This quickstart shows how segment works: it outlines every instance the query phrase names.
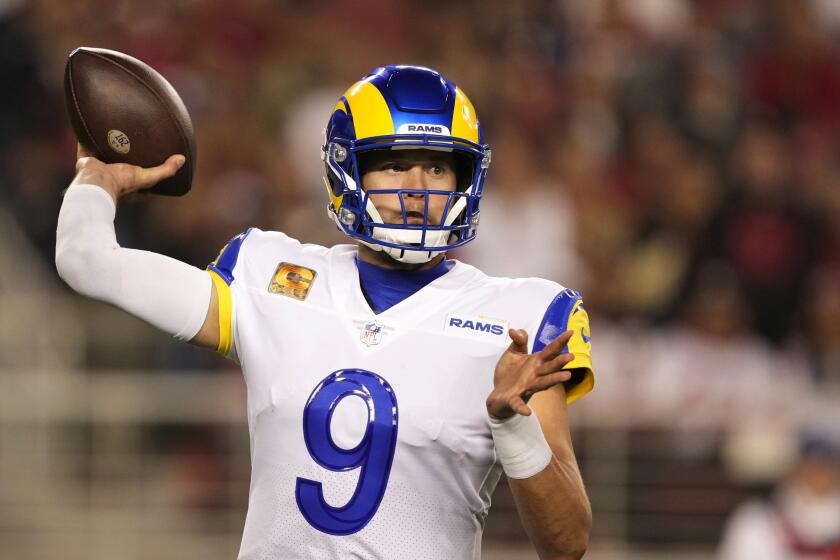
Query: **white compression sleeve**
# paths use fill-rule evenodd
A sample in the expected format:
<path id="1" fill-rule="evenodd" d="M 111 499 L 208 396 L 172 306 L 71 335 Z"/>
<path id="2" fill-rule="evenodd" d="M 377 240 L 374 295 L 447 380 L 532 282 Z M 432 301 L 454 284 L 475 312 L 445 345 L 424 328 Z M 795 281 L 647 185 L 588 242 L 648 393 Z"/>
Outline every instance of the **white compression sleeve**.
<path id="1" fill-rule="evenodd" d="M 114 224 L 116 209 L 113 199 L 106 191 L 96 185 L 78 184 L 70 187 L 66 192 L 58 218 L 55 262 L 60 277 L 78 293 L 113 304 L 146 321 L 181 340 L 191 340 L 204 323 L 210 302 L 212 280 L 209 274 L 201 269 L 157 253 L 120 247 L 116 239 Z"/>

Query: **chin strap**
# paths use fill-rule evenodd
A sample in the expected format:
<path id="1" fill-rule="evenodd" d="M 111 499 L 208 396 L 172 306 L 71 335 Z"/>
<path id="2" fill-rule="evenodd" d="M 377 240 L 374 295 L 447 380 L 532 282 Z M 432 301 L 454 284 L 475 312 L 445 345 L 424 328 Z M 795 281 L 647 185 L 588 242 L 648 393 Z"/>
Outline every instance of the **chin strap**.
<path id="1" fill-rule="evenodd" d="M 412 264 L 419 264 L 428 262 L 438 255 L 443 254 L 445 251 L 429 251 L 409 250 L 390 247 L 385 246 L 359 239 L 359 242 L 376 251 L 383 252 L 395 260 L 405 263 Z"/>

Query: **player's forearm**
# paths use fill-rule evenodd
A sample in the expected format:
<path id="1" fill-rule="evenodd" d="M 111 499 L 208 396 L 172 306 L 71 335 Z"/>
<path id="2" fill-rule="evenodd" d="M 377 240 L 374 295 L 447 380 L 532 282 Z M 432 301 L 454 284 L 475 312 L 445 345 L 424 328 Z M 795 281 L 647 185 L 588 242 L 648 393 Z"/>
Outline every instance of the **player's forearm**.
<path id="1" fill-rule="evenodd" d="M 518 448 L 522 463 L 530 455 L 531 469 L 506 469 L 522 522 L 542 559 L 576 559 L 582 556 L 587 547 L 592 520 L 591 510 L 574 452 L 570 431 L 565 389 L 561 384 L 531 396 L 529 403 L 533 415 L 521 418 L 515 428 L 517 442 L 526 446 Z M 497 427 L 494 432 L 498 448 L 501 442 L 509 453 L 511 446 L 504 431 L 499 435 Z M 510 463 L 505 454 L 501 454 L 502 464 Z M 498 441 L 498 435 L 502 436 L 502 441 Z"/>
<path id="2" fill-rule="evenodd" d="M 121 248 L 117 242 L 113 222 L 116 211 L 116 204 L 112 199 L 109 203 L 105 190 L 93 185 L 79 185 L 74 182 L 66 192 L 59 215 L 56 234 L 56 250 L 55 261 L 59 275 L 71 288 L 84 295 L 99 299 L 107 299 L 110 291 L 116 289 L 115 282 L 99 282 L 101 278 L 119 278 L 117 251 Z"/>
<path id="3" fill-rule="evenodd" d="M 524 526 L 542 559 L 563 560 L 582 558 L 588 544 L 592 521 L 591 509 L 573 452 L 569 449 L 556 453 L 547 467 L 536 475 L 525 479 L 508 479 Z"/>
<path id="4" fill-rule="evenodd" d="M 188 340 L 196 334 L 204 321 L 210 299 L 211 278 L 204 271 L 163 255 L 120 247 L 117 241 L 113 224 L 116 208 L 113 196 L 96 185 L 74 183 L 66 192 L 59 216 L 56 235 L 56 265 L 59 275 L 76 291 L 84 295 L 116 305 L 180 339 Z"/>

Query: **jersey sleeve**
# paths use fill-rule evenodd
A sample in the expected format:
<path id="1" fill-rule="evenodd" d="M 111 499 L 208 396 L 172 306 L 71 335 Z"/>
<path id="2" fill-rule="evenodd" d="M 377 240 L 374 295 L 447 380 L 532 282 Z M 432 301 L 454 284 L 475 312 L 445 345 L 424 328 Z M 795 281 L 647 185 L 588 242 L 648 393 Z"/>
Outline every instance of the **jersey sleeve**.
<path id="1" fill-rule="evenodd" d="M 592 390 L 594 386 L 594 373 L 591 356 L 591 335 L 588 315 L 583 305 L 581 294 L 573 290 L 565 289 L 556 295 L 546 310 L 534 340 L 532 352 L 538 352 L 566 330 L 572 330 L 573 334 L 563 351 L 573 353 L 575 357 L 565 368 L 572 372 L 572 378 L 565 383 L 567 403 L 571 403 Z"/>
<path id="2" fill-rule="evenodd" d="M 236 279 L 235 274 L 240 258 L 240 251 L 245 240 L 254 228 L 249 229 L 231 239 L 222 249 L 216 258 L 206 268 L 212 279 L 217 291 L 219 302 L 219 326 L 220 330 L 219 345 L 216 350 L 221 355 L 238 363 L 238 358 L 234 342 L 235 310 L 235 301 L 233 286 Z"/>

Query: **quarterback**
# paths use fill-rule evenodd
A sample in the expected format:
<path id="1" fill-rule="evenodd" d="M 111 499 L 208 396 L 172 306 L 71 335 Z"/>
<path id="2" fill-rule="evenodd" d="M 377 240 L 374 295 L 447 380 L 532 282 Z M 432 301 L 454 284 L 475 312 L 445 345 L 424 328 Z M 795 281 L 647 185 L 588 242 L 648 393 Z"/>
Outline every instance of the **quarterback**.
<path id="1" fill-rule="evenodd" d="M 578 293 L 545 279 L 490 278 L 471 266 L 446 257 L 446 252 L 475 238 L 479 224 L 481 195 L 492 156 L 471 103 L 463 91 L 436 71 L 416 66 L 388 66 L 376 69 L 347 90 L 331 111 L 322 148 L 330 219 L 357 244 L 326 247 L 302 243 L 282 233 L 251 228 L 231 239 L 205 271 L 156 253 L 120 247 L 115 237 L 114 220 L 119 198 L 173 175 L 185 159 L 175 154 L 158 167 L 146 169 L 122 164 L 106 165 L 79 148 L 76 175 L 64 197 L 57 228 L 56 265 L 60 276 L 77 292 L 112 303 L 184 341 L 215 350 L 240 365 L 246 382 L 252 470 L 248 510 L 238 559 L 480 559 L 482 533 L 492 493 L 503 471 L 508 477 L 522 522 L 541 558 L 579 559 L 587 549 L 592 513 L 571 443 L 566 406 L 593 387 L 588 317 Z"/>

